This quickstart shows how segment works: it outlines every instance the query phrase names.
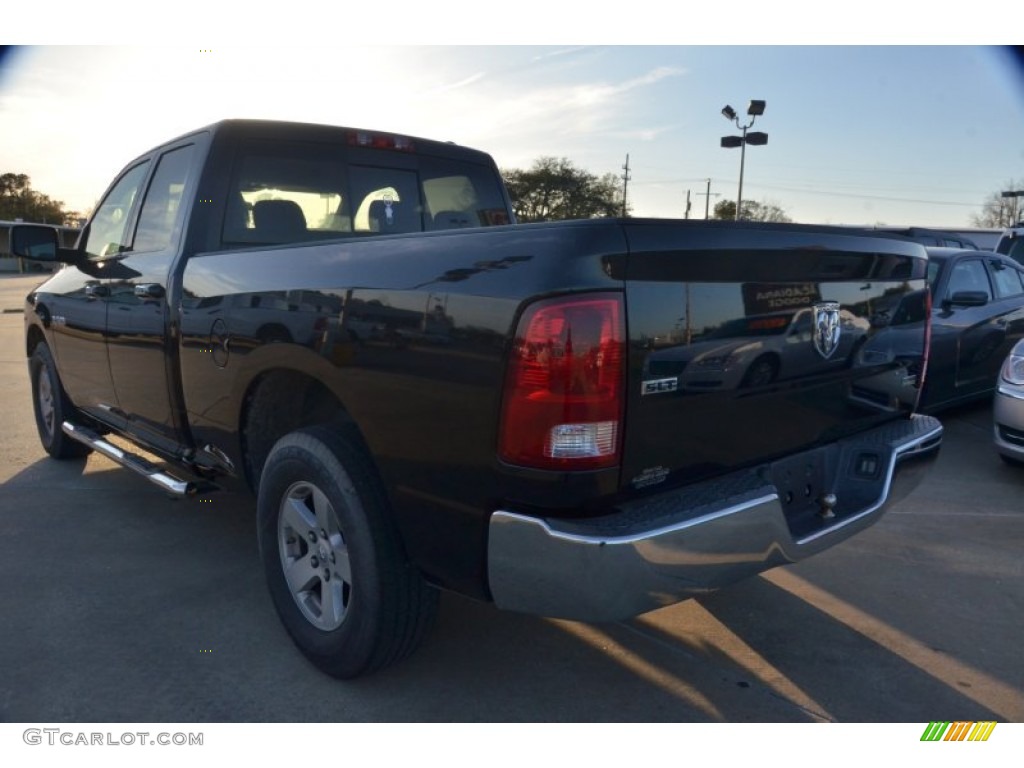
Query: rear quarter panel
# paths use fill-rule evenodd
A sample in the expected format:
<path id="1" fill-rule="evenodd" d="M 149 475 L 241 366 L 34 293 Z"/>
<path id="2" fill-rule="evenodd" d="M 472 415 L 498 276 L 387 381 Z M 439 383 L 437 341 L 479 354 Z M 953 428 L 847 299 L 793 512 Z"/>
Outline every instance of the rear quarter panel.
<path id="1" fill-rule="evenodd" d="M 506 350 L 519 311 L 527 300 L 563 291 L 622 289 L 621 275 L 616 275 L 624 247 L 620 227 L 610 222 L 506 227 L 340 241 L 322 244 L 200 254 L 188 260 L 182 279 L 180 356 L 185 401 L 195 443 L 213 443 L 242 467 L 241 420 L 247 392 L 262 375 L 275 370 L 294 370 L 318 379 L 334 394 L 359 428 L 384 479 L 413 558 L 438 581 L 475 594 L 482 590 L 487 513 L 523 491 L 522 473 L 501 466 L 496 457 L 497 426 Z M 535 502 L 544 497 L 543 488 L 571 495 L 570 504 L 594 495 L 594 482 L 603 482 L 606 492 L 614 489 L 617 472 L 568 483 L 552 473 L 532 473 L 542 478 Z M 273 339 L 260 329 L 277 328 Z"/>

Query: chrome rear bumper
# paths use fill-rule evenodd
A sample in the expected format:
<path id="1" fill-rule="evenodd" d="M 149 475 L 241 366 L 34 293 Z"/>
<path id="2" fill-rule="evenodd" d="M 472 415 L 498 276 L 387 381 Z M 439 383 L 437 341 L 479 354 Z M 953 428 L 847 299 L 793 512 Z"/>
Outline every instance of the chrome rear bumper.
<path id="1" fill-rule="evenodd" d="M 779 462 L 620 505 L 607 516 L 584 520 L 541 518 L 502 509 L 493 513 L 489 527 L 488 564 L 491 593 L 498 608 L 555 617 L 589 621 L 611 621 L 629 617 L 725 586 L 775 566 L 791 563 L 839 543 L 877 520 L 888 506 L 902 498 L 917 485 L 939 453 L 942 425 L 930 416 L 914 416 Z M 820 515 L 794 500 L 783 479 L 804 460 L 822 468 L 814 498 L 823 498 Z"/>

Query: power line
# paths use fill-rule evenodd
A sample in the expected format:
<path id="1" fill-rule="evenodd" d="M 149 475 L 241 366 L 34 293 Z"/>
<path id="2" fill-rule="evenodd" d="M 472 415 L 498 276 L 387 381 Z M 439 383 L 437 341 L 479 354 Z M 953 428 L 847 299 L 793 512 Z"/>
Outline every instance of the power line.
<path id="1" fill-rule="evenodd" d="M 900 202 L 977 208 L 982 204 L 978 202 L 969 203 L 961 202 L 932 200 L 886 196 L 866 194 L 862 193 L 844 192 L 806 188 L 783 187 L 759 184 L 756 188 L 768 190 L 792 192 L 813 195 L 875 200 L 891 202 Z"/>
<path id="2" fill-rule="evenodd" d="M 948 201 L 882 195 L 854 192 L 844 192 L 827 189 L 808 187 L 798 187 L 776 186 L 759 183 L 751 186 L 761 190 L 791 192 L 802 194 L 897 202 L 978 208 L 983 205 L 983 201 L 970 202 Z M 706 177 L 697 179 L 691 178 L 672 179 L 652 181 L 635 181 L 633 185 L 644 186 L 663 185 L 667 186 L 683 183 L 706 183 Z"/>

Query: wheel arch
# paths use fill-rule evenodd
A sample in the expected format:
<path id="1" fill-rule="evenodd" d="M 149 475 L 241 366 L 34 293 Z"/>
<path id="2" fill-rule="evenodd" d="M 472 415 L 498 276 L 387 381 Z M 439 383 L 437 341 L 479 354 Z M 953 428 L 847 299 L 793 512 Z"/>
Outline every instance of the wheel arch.
<path id="1" fill-rule="evenodd" d="M 306 371 L 287 367 L 278 367 L 265 370 L 251 380 L 241 400 L 241 409 L 238 417 L 239 441 L 246 481 L 254 492 L 258 491 L 259 477 L 266 459 L 274 445 L 284 435 L 303 428 L 324 424 L 334 424 L 354 432 L 363 448 L 367 445 L 354 419 L 338 394 L 319 378 Z"/>
<path id="2" fill-rule="evenodd" d="M 26 357 L 31 357 L 35 349 L 39 344 L 47 341 L 43 331 L 37 324 L 30 324 L 26 331 Z"/>

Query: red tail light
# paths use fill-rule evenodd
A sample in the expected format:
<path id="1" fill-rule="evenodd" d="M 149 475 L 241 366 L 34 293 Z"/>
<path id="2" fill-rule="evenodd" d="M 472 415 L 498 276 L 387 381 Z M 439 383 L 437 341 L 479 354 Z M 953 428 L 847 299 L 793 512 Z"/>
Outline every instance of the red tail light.
<path id="1" fill-rule="evenodd" d="M 615 466 L 620 462 L 625 374 L 625 331 L 623 298 L 620 294 L 603 293 L 541 301 L 529 307 L 520 319 L 506 376 L 499 437 L 499 456 L 510 464 L 556 470 L 594 469 Z"/>

